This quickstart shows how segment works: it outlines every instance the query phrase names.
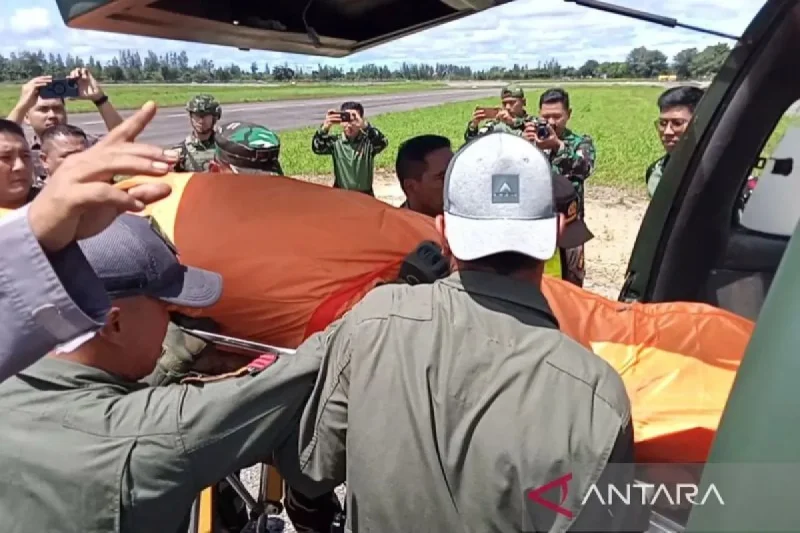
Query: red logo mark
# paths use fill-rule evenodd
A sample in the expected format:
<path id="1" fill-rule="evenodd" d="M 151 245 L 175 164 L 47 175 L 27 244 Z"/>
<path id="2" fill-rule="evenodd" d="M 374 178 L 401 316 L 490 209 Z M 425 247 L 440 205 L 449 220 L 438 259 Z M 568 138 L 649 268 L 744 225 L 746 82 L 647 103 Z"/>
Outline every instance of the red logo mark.
<path id="1" fill-rule="evenodd" d="M 573 476 L 569 473 L 535 489 L 531 489 L 527 492 L 527 496 L 530 500 L 570 519 L 573 519 L 573 513 L 569 510 L 561 506 L 565 502 L 569 489 L 568 484 Z M 544 498 L 543 494 L 556 487 L 560 487 L 560 500 L 557 504 Z"/>

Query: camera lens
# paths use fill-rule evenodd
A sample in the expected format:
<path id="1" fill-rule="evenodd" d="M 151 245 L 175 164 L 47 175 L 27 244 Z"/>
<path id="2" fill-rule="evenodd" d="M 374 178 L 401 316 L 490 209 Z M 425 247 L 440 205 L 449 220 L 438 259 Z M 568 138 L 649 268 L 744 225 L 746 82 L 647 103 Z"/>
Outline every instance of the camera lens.
<path id="1" fill-rule="evenodd" d="M 58 83 L 54 83 L 52 87 L 55 94 L 60 96 L 66 93 L 66 88 L 62 82 L 56 82 Z"/>

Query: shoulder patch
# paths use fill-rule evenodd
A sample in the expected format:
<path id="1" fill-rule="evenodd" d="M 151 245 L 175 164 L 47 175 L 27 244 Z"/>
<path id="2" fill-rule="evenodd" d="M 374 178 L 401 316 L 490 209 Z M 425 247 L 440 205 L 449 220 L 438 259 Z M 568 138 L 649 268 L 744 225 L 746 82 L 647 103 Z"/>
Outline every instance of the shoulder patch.
<path id="1" fill-rule="evenodd" d="M 279 358 L 279 354 L 270 353 L 266 353 L 257 357 L 245 366 L 235 371 L 217 375 L 206 376 L 192 375 L 181 380 L 181 384 L 193 384 L 197 385 L 207 383 L 211 383 L 229 379 L 242 377 L 248 375 L 256 375 L 273 365 Z"/>

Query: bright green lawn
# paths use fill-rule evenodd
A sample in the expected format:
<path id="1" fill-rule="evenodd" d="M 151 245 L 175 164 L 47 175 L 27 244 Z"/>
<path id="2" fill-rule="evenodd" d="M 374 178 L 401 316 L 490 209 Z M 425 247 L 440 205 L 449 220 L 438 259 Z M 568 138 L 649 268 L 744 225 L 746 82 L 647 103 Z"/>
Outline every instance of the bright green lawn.
<path id="1" fill-rule="evenodd" d="M 643 183 L 644 172 L 648 164 L 658 158 L 663 152 L 653 123 L 657 115 L 656 100 L 664 88 L 633 86 L 581 87 L 570 88 L 573 116 L 569 126 L 577 132 L 591 135 L 597 147 L 597 168 L 591 180 L 597 183 L 622 185 Z M 457 148 L 462 144 L 467 121 L 476 105 L 497 105 L 496 97 L 483 100 L 448 104 L 406 112 L 391 113 L 375 116 L 372 122 L 386 134 L 390 142 L 390 147 L 377 157 L 376 163 L 379 168 L 393 169 L 397 148 L 404 139 L 423 133 L 434 133 L 448 136 Z M 330 174 L 331 164 L 329 158 L 314 155 L 310 150 L 310 141 L 315 128 L 306 128 L 281 134 L 283 168 L 289 175 Z M 526 95 L 529 102 L 536 102 L 541 90 Z"/>

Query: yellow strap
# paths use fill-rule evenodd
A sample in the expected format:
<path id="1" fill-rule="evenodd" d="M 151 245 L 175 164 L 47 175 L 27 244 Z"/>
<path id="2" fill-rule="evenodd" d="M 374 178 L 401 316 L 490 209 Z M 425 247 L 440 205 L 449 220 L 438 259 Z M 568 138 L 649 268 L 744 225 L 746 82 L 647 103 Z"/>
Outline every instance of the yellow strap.
<path id="1" fill-rule="evenodd" d="M 560 256 L 560 250 L 556 248 L 556 251 L 552 258 L 546 262 L 545 267 L 545 274 L 555 278 L 562 279 L 562 272 Z"/>
<path id="2" fill-rule="evenodd" d="M 214 491 L 213 487 L 208 487 L 202 491 L 200 495 L 198 529 L 196 533 L 214 533 Z"/>
<path id="3" fill-rule="evenodd" d="M 134 186 L 149 183 L 156 183 L 165 182 L 171 185 L 172 191 L 168 197 L 147 207 L 141 214 L 153 216 L 170 241 L 175 244 L 175 228 L 178 209 L 182 195 L 193 174 L 189 173 L 171 173 L 161 178 L 142 176 L 135 176 L 113 184 L 124 191 Z"/>

